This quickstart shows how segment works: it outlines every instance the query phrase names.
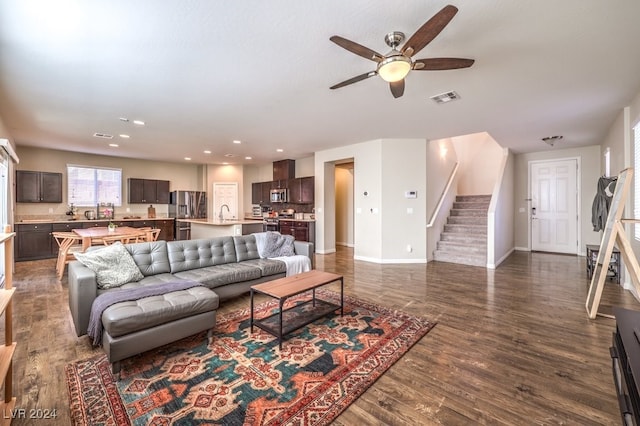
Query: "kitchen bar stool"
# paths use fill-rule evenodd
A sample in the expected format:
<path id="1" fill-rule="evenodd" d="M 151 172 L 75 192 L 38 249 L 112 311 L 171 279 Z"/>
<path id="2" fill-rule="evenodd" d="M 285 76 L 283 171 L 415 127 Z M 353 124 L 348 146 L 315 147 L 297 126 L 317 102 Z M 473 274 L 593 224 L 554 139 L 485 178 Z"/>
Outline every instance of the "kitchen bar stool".
<path id="1" fill-rule="evenodd" d="M 52 234 L 59 248 L 56 266 L 56 276 L 59 281 L 63 276 L 66 264 L 75 259 L 73 252 L 82 252 L 82 237 L 73 232 L 53 232 Z"/>

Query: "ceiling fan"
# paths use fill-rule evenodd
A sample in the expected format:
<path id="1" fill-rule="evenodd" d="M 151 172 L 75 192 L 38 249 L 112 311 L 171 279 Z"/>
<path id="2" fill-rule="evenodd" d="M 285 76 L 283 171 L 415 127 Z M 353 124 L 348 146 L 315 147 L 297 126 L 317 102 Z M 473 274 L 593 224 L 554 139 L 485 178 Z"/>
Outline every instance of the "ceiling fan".
<path id="1" fill-rule="evenodd" d="M 403 95 L 405 86 L 404 78 L 412 70 L 444 70 L 466 68 L 470 67 L 475 61 L 471 59 L 455 58 L 437 58 L 415 59 L 411 58 L 428 44 L 440 33 L 459 10 L 455 6 L 447 5 L 424 24 L 408 39 L 399 50 L 398 46 L 405 40 L 405 35 L 401 32 L 390 32 L 385 37 L 385 42 L 392 49 L 387 55 L 382 55 L 364 46 L 339 36 L 331 36 L 330 40 L 349 51 L 377 63 L 376 69 L 349 79 L 330 87 L 330 89 L 337 89 L 363 80 L 378 74 L 384 80 L 389 82 L 391 92 L 396 99 Z"/>

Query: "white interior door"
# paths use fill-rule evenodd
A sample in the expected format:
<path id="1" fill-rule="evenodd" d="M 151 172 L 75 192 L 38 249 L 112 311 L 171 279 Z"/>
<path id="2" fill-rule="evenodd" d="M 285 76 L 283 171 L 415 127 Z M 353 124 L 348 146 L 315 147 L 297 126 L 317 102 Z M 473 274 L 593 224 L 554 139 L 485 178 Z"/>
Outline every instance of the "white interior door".
<path id="1" fill-rule="evenodd" d="M 213 208 L 212 213 L 217 220 L 221 211 L 223 215 L 224 219 L 238 219 L 238 184 L 235 182 L 225 182 L 223 183 L 213 183 Z M 226 207 L 221 210 L 223 205 L 227 205 L 229 210 L 228 212 Z"/>
<path id="2" fill-rule="evenodd" d="M 577 175 L 577 160 L 572 159 L 546 162 L 536 162 L 531 164 L 531 212 L 531 232 L 532 250 L 562 253 L 578 254 Z"/>

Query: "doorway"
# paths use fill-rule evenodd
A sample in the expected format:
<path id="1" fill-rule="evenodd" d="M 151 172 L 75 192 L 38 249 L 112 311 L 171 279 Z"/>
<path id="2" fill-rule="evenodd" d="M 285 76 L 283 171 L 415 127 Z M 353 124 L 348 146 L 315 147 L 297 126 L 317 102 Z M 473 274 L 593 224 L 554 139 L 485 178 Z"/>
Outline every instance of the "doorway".
<path id="1" fill-rule="evenodd" d="M 577 158 L 546 161 L 529 162 L 530 178 L 530 198 L 531 202 L 529 214 L 530 219 L 531 245 L 531 251 L 540 251 L 571 254 L 579 254 L 578 235 L 579 215 L 578 207 L 579 195 L 577 186 L 579 170 Z"/>

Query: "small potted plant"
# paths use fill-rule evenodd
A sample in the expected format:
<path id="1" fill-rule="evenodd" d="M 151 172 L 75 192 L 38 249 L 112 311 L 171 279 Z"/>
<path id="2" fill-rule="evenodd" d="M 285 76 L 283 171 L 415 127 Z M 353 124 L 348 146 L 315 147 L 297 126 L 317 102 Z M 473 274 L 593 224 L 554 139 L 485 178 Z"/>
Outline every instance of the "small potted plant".
<path id="1" fill-rule="evenodd" d="M 108 225 L 108 231 L 110 232 L 114 232 L 116 230 L 117 226 L 115 223 L 111 222 Z"/>

